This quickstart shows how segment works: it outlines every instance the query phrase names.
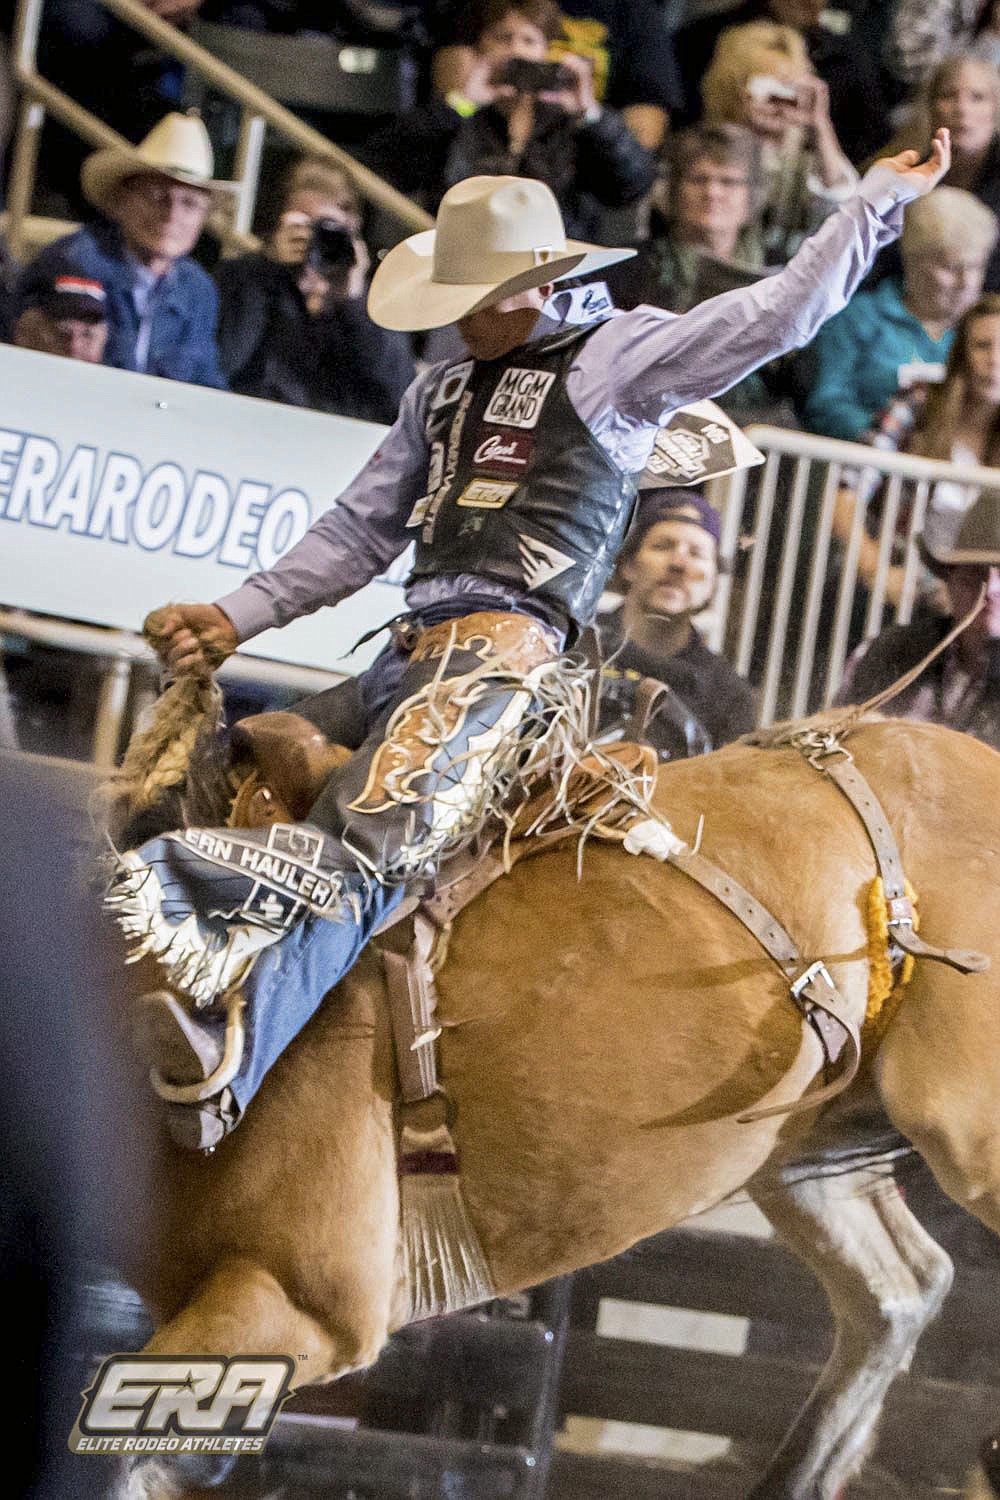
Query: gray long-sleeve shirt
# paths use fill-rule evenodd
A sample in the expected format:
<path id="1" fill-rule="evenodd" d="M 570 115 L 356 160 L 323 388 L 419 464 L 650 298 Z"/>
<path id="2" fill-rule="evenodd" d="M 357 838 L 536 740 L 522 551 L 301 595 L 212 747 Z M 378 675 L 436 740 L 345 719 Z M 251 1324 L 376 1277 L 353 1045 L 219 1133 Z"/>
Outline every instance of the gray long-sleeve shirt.
<path id="1" fill-rule="evenodd" d="M 762 364 L 809 341 L 824 322 L 846 304 L 879 250 L 898 236 L 902 226 L 902 205 L 918 195 L 895 170 L 881 165 L 867 173 L 856 194 L 807 241 L 782 271 L 750 286 L 722 294 L 679 316 L 646 305 L 611 317 L 583 345 L 567 372 L 566 389 L 577 414 L 621 470 L 636 473 L 645 467 L 660 427 L 681 407 L 723 393 Z M 217 601 L 232 621 L 241 641 L 326 605 L 334 605 L 364 586 L 403 552 L 411 537 L 404 524 L 426 485 L 429 453 L 425 430 L 426 402 L 446 366 L 439 363 L 417 377 L 403 396 L 399 416 L 374 455 L 335 503 L 272 569 L 252 576 L 236 591 Z M 415 609 L 470 594 L 510 599 L 510 591 L 490 580 L 468 574 L 411 583 L 406 602 Z M 552 332 L 552 323 L 543 316 L 536 334 Z"/>

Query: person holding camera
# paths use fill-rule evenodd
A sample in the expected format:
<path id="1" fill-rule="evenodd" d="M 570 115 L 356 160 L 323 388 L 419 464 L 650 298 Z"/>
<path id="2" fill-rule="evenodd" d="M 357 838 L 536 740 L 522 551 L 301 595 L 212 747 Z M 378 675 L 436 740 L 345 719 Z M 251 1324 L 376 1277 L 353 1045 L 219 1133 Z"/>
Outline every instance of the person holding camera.
<path id="1" fill-rule="evenodd" d="M 591 62 L 568 52 L 554 63 L 547 54 L 562 32 L 562 16 L 554 0 L 483 0 L 476 12 L 473 64 L 460 90 L 405 114 L 370 141 L 364 157 L 371 167 L 434 212 L 447 189 L 470 176 L 517 175 L 543 181 L 556 195 L 569 235 L 599 239 L 601 210 L 623 208 L 641 199 L 654 184 L 654 159 L 629 131 L 621 115 L 597 103 Z"/>
<path id="2" fill-rule="evenodd" d="M 790 28 L 798 35 L 815 74 L 826 84 L 829 95 L 829 111 L 839 141 L 849 159 L 857 164 L 874 156 L 884 140 L 886 115 L 900 94 L 883 72 L 880 60 L 881 25 L 878 4 L 830 6 L 823 0 L 736 0 L 735 6 L 688 5 L 688 17 L 676 37 L 677 56 L 686 95 L 686 107 L 679 124 L 701 118 L 701 83 L 723 31 L 759 21 Z"/>
<path id="3" fill-rule="evenodd" d="M 369 253 L 360 233 L 359 205 L 348 177 L 337 168 L 306 157 L 293 169 L 285 186 L 277 223 L 262 251 L 221 263 L 217 271 L 220 301 L 219 342 L 221 362 L 234 392 L 388 425 L 395 420 L 401 396 L 415 373 L 409 338 L 374 325 L 365 308 L 370 265 Z"/>
<path id="4" fill-rule="evenodd" d="M 765 181 L 762 215 L 765 257 L 768 264 L 784 264 L 808 235 L 857 189 L 858 174 L 842 150 L 831 119 L 828 85 L 814 73 L 802 36 L 791 27 L 760 21 L 723 30 L 702 84 L 705 122 L 712 124 L 731 123 L 750 129 L 761 144 Z"/>

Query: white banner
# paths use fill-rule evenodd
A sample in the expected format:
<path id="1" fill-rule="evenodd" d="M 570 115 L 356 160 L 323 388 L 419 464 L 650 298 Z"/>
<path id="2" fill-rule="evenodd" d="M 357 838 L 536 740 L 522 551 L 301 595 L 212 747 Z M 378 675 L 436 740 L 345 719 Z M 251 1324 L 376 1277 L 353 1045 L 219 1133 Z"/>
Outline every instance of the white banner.
<path id="1" fill-rule="evenodd" d="M 375 449 L 385 429 L 369 424 L 7 347 L 0 347 L 0 604 L 105 626 L 138 630 L 148 610 L 169 601 L 207 602 L 232 591 L 250 574 L 273 565 L 335 499 Z M 385 637 L 344 658 L 361 635 L 398 614 L 404 606 L 400 583 L 379 579 L 342 604 L 254 638 L 247 648 L 255 655 L 343 672 L 357 672 L 372 659 Z M 405 577 L 406 568 L 395 565 L 391 577 Z"/>

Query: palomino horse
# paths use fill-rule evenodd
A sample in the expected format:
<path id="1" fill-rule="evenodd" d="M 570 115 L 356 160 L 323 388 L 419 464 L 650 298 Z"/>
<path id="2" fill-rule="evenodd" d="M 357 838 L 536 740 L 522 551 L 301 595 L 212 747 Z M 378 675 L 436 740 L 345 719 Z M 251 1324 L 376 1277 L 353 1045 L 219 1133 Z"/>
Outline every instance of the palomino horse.
<path id="1" fill-rule="evenodd" d="M 827 1288 L 839 1326 L 834 1352 L 808 1407 L 753 1492 L 754 1500 L 830 1500 L 864 1460 L 886 1390 L 950 1286 L 951 1263 L 910 1214 L 890 1177 L 873 1178 L 861 1161 L 830 1185 L 800 1166 L 813 1151 L 837 1153 L 856 1116 L 879 1102 L 953 1199 L 1000 1231 L 1000 1128 L 995 1034 L 1000 1022 L 1000 755 L 975 741 L 932 725 L 867 721 L 850 736 L 850 750 L 890 817 L 928 941 L 977 949 L 991 957 L 991 970 L 968 978 L 921 960 L 872 1065 L 830 1110 L 739 1122 L 744 1110 L 804 1095 L 822 1068 L 822 1047 L 789 1001 L 788 985 L 748 932 L 708 894 L 672 866 L 596 843 L 558 846 L 520 863 L 457 918 L 439 981 L 442 1077 L 453 1100 L 465 1200 L 497 1294 L 507 1294 L 612 1255 L 744 1188 Z M 150 1351 L 293 1354 L 301 1383 L 328 1380 L 370 1363 L 406 1314 L 396 1162 L 393 1055 L 380 963 L 368 953 L 282 1057 L 237 1132 L 209 1159 L 163 1149 L 156 1248 L 131 1273 L 159 1323 Z M 863 1012 L 867 983 L 865 897 L 876 870 L 867 835 L 845 799 L 794 750 L 738 746 L 661 769 L 655 802 L 688 843 L 704 815 L 702 852 L 755 894 L 782 921 L 805 955 L 824 959 L 843 997 Z"/>

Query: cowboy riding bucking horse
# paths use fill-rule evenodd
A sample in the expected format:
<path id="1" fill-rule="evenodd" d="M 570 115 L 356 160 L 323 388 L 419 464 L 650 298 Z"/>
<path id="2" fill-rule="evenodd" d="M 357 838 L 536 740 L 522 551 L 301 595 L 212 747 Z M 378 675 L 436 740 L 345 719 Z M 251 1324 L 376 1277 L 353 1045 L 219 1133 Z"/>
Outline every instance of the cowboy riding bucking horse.
<path id="1" fill-rule="evenodd" d="M 139 1025 L 141 1045 L 166 1098 L 170 1133 L 181 1146 L 210 1151 L 237 1125 L 266 1073 L 407 892 L 464 843 L 516 779 L 530 744 L 558 710 L 564 651 L 592 619 L 633 513 L 637 486 L 660 429 L 679 408 L 724 392 L 760 365 L 807 341 L 848 301 L 879 251 L 899 235 L 904 205 L 933 189 L 950 166 L 949 133 L 939 130 L 925 162 L 912 151 L 881 161 L 779 274 L 706 301 L 681 317 L 647 306 L 575 324 L 550 301 L 555 281 L 587 275 L 634 253 L 567 240 L 556 200 L 543 183 L 515 177 L 470 177 L 445 194 L 434 227 L 391 249 L 373 279 L 368 306 L 375 321 L 390 329 L 417 331 L 457 324 L 469 355 L 418 374 L 378 450 L 336 503 L 279 562 L 214 604 L 168 605 L 150 614 L 145 627 L 169 673 L 203 675 L 256 634 L 354 594 L 415 542 L 405 617 L 393 623 L 390 642 L 365 674 L 297 705 L 297 722 L 351 748 L 313 787 L 309 806 L 258 827 L 183 828 L 117 854 L 108 901 L 133 949 L 157 958 L 166 987 L 145 996 Z M 237 1067 L 220 1068 L 234 1017 L 241 1031 Z M 644 848 L 641 826 L 630 836 L 631 853 Z M 647 852 L 659 853 L 653 824 Z M 197 1097 L 176 1101 L 191 1084 Z"/>

